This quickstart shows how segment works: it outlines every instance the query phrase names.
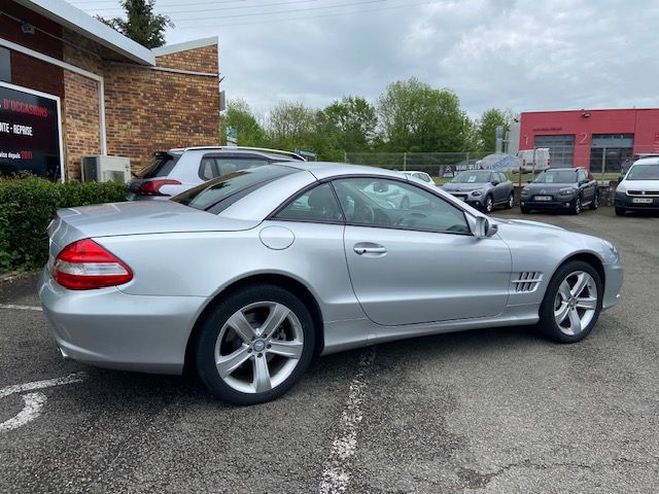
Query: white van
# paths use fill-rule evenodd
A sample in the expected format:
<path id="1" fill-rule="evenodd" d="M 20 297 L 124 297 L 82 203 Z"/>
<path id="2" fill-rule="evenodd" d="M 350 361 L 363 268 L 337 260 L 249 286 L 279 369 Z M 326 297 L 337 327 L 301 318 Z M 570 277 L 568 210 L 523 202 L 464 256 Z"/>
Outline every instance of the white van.
<path id="1" fill-rule="evenodd" d="M 540 173 L 550 168 L 551 161 L 550 156 L 549 148 L 539 148 L 535 149 L 522 150 L 518 151 L 517 156 L 519 159 L 520 166 L 519 170 L 515 170 L 515 172 L 520 171 L 523 173 Z"/>

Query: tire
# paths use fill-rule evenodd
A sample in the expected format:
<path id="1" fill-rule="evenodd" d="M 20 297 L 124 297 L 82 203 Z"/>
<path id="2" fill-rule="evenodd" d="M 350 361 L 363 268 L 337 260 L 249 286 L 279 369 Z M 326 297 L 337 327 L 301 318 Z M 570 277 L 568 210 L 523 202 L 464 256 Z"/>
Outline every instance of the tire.
<path id="1" fill-rule="evenodd" d="M 514 194 L 515 193 L 511 192 L 506 203 L 505 208 L 508 209 L 512 209 L 514 206 Z"/>
<path id="2" fill-rule="evenodd" d="M 408 196 L 404 196 L 401 201 L 400 205 L 400 209 L 407 210 L 410 208 L 410 200 Z"/>
<path id="3" fill-rule="evenodd" d="M 483 211 L 487 214 L 491 213 L 492 212 L 494 208 L 494 204 L 492 196 L 489 194 L 485 197 L 485 201 L 483 205 Z"/>
<path id="4" fill-rule="evenodd" d="M 530 209 L 527 207 L 521 206 L 520 209 L 521 213 L 524 214 L 530 214 Z"/>
<path id="5" fill-rule="evenodd" d="M 589 207 L 592 210 L 596 210 L 599 208 L 600 202 L 600 197 L 599 192 L 596 192 L 592 202 L 591 203 Z"/>
<path id="6" fill-rule="evenodd" d="M 550 339 L 562 343 L 572 343 L 580 341 L 587 337 L 595 325 L 601 311 L 604 288 L 600 277 L 593 266 L 583 261 L 571 261 L 559 267 L 549 284 L 539 311 L 540 319 L 538 326 L 543 334 Z M 583 274 L 583 288 L 579 292 L 578 283 Z M 567 292 L 563 282 L 567 282 Z"/>
<path id="7" fill-rule="evenodd" d="M 626 211 L 625 208 L 615 206 L 615 212 L 616 216 L 625 216 Z"/>
<path id="8" fill-rule="evenodd" d="M 571 209 L 571 213 L 575 215 L 579 215 L 580 214 L 582 209 L 581 202 L 581 196 L 577 196 L 575 199 Z"/>
<path id="9" fill-rule="evenodd" d="M 262 285 L 244 288 L 229 295 L 215 306 L 203 322 L 195 347 L 195 361 L 200 378 L 212 393 L 223 401 L 237 405 L 250 405 L 270 401 L 284 395 L 306 371 L 312 359 L 315 345 L 315 328 L 310 312 L 298 298 L 280 286 Z M 268 317 L 277 317 L 281 322 L 277 325 L 273 324 L 261 334 L 261 326 L 268 322 Z M 216 361 L 225 360 L 222 376 Z M 285 357 L 282 352 L 290 354 Z"/>

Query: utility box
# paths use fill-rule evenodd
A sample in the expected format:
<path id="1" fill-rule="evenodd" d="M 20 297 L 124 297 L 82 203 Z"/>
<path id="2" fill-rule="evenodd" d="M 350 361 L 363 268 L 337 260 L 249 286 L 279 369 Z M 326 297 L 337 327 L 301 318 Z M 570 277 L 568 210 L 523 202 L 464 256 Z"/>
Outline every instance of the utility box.
<path id="1" fill-rule="evenodd" d="M 81 180 L 84 182 L 105 182 L 112 181 L 122 183 L 128 183 L 131 179 L 130 159 L 125 157 L 99 155 L 95 156 L 86 156 L 81 159 Z"/>

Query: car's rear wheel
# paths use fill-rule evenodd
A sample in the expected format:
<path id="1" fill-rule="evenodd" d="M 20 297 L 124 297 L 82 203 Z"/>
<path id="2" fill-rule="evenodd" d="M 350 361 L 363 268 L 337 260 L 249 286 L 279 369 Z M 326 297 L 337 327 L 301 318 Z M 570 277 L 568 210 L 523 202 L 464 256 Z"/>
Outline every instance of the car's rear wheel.
<path id="1" fill-rule="evenodd" d="M 294 295 L 280 287 L 267 285 L 246 288 L 230 295 L 215 306 L 203 323 L 196 345 L 196 362 L 199 375 L 211 392 L 224 401 L 239 405 L 249 405 L 269 401 L 279 397 L 289 390 L 307 369 L 312 359 L 315 341 L 315 333 L 313 320 L 306 306 Z"/>
<path id="2" fill-rule="evenodd" d="M 514 194 L 515 193 L 511 192 L 508 198 L 506 205 L 506 209 L 512 209 L 514 206 Z"/>
<path id="3" fill-rule="evenodd" d="M 556 341 L 564 343 L 572 343 L 582 340 L 589 334 L 596 323 L 602 308 L 603 285 L 599 275 L 592 265 L 582 261 L 572 261 L 560 267 L 551 279 L 541 306 L 539 326 L 546 336 Z"/>

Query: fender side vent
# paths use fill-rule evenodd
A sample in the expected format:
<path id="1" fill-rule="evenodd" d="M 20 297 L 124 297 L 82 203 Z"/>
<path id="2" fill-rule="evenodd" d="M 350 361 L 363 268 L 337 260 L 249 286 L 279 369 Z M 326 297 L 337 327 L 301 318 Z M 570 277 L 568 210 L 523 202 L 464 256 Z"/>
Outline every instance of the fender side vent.
<path id="1" fill-rule="evenodd" d="M 542 280 L 542 272 L 522 272 L 514 275 L 512 280 L 514 292 L 532 292 L 536 290 Z"/>

